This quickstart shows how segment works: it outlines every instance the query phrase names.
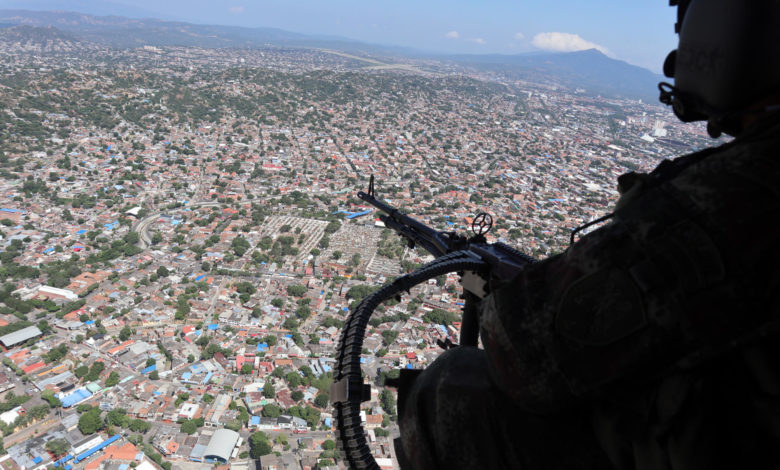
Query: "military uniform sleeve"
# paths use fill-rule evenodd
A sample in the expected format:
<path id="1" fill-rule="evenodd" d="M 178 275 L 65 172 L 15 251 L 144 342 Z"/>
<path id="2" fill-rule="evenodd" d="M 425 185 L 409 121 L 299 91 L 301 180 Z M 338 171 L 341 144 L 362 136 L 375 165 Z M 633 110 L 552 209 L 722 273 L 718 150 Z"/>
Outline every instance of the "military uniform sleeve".
<path id="1" fill-rule="evenodd" d="M 779 169 L 776 138 L 742 145 L 738 142 L 695 162 L 670 178 L 633 192 L 630 200 L 621 201 L 611 223 L 587 235 L 563 253 L 527 267 L 516 279 L 502 286 L 493 286 L 493 292 L 482 301 L 481 337 L 488 356 L 491 376 L 500 389 L 530 411 L 545 412 L 561 409 L 628 384 L 636 385 L 682 363 L 706 359 L 706 353 L 738 341 L 777 316 L 777 232 L 768 228 L 770 219 L 779 215 Z"/>

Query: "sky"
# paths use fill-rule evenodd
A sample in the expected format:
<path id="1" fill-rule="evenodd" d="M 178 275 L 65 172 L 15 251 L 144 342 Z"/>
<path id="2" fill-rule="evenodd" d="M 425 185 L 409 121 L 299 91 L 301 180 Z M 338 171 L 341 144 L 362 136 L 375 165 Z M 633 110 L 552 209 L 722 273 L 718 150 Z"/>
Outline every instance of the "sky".
<path id="1" fill-rule="evenodd" d="M 62 9 L 97 14 L 117 13 L 126 16 L 145 16 L 196 23 L 278 28 L 305 34 L 338 36 L 375 44 L 405 46 L 428 52 L 453 53 L 494 53 L 511 54 L 535 51 L 569 51 L 596 48 L 612 57 L 659 72 L 665 57 L 677 42 L 673 30 L 675 11 L 666 0 L 336 0 L 117 0 L 108 3 L 97 0 L 0 0 L 0 8 L 48 9 L 53 6 Z"/>

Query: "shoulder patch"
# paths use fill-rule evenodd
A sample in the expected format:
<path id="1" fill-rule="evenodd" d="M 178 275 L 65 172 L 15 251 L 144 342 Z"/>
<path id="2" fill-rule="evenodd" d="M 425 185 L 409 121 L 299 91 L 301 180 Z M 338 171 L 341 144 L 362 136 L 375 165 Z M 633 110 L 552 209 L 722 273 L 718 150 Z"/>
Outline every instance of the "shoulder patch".
<path id="1" fill-rule="evenodd" d="M 622 339 L 645 326 L 646 320 L 641 294 L 630 276 L 625 272 L 616 268 L 608 268 L 583 277 L 576 281 L 567 289 L 559 306 L 555 321 L 555 331 L 566 338 L 583 345 L 603 346 Z"/>

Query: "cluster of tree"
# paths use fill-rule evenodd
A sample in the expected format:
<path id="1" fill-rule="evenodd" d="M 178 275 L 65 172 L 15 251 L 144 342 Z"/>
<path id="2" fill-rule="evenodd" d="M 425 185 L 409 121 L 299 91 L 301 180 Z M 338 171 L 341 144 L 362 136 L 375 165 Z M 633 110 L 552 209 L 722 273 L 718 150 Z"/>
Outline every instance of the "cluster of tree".
<path id="1" fill-rule="evenodd" d="M 22 266 L 16 263 L 14 259 L 21 255 L 24 247 L 22 240 L 14 239 L 11 243 L 5 246 L 4 250 L 0 255 L 0 262 L 2 262 L 2 266 L 0 266 L 0 281 L 19 279 L 34 279 L 40 277 L 40 271 L 36 268 L 28 266 Z M 5 305 L 8 305 L 7 300 Z"/>
<path id="2" fill-rule="evenodd" d="M 231 242 L 231 247 L 236 257 L 240 258 L 246 253 L 251 246 L 249 242 L 243 237 L 240 236 L 235 238 Z"/>
<path id="3" fill-rule="evenodd" d="M 191 435 L 195 433 L 201 427 L 205 424 L 205 420 L 201 416 L 201 418 L 192 419 L 188 419 L 181 421 L 181 429 L 180 427 L 181 432 Z"/>
<path id="4" fill-rule="evenodd" d="M 251 435 L 249 440 L 250 452 L 250 456 L 254 459 L 259 459 L 263 456 L 272 453 L 272 445 L 265 433 L 261 431 L 257 431 Z"/>
<path id="5" fill-rule="evenodd" d="M 42 404 L 25 409 L 25 413 L 17 417 L 11 424 L 7 424 L 6 422 L 0 421 L 0 430 L 3 435 L 9 435 L 19 428 L 24 427 L 37 421 L 45 418 L 49 415 L 50 408 L 48 404 Z"/>
<path id="6" fill-rule="evenodd" d="M 396 402 L 395 397 L 393 393 L 387 389 L 383 389 L 380 393 L 380 403 L 384 412 L 388 415 L 394 420 L 396 416 Z"/>
<path id="7" fill-rule="evenodd" d="M 140 419 L 131 419 L 127 414 L 127 410 L 120 408 L 114 408 L 105 415 L 105 424 L 111 426 L 120 427 L 138 433 L 146 433 L 151 429 L 151 425 L 147 421 Z"/>
<path id="8" fill-rule="evenodd" d="M 320 468 L 334 465 L 337 461 L 339 457 L 338 451 L 336 449 L 336 443 L 332 440 L 328 439 L 323 442 L 322 445 L 323 452 L 319 455 L 318 460 L 318 466 Z"/>
<path id="9" fill-rule="evenodd" d="M 298 284 L 291 284 L 293 285 L 288 285 L 286 288 L 288 295 L 295 297 L 299 297 L 303 296 L 306 292 L 307 291 L 306 287 L 303 286 Z"/>
<path id="10" fill-rule="evenodd" d="M 92 252 L 84 259 L 87 264 L 97 265 L 103 263 L 107 263 L 122 256 L 133 256 L 141 252 L 141 248 L 136 245 L 138 242 L 138 234 L 135 232 L 128 232 L 123 238 L 115 240 L 101 247 L 97 253 Z"/>
<path id="11" fill-rule="evenodd" d="M 352 305 L 357 305 L 367 296 L 377 290 L 377 288 L 369 285 L 361 284 L 353 286 L 349 289 L 346 295 L 347 298 L 353 300 Z"/>
<path id="12" fill-rule="evenodd" d="M 105 423 L 101 416 L 100 408 L 87 405 L 88 410 L 84 411 L 79 418 L 78 424 L 78 428 L 81 433 L 85 435 L 93 434 L 101 430 L 105 427 Z M 77 409 L 81 412 L 84 408 L 80 405 Z"/>
<path id="13" fill-rule="evenodd" d="M 398 337 L 399 333 L 398 331 L 390 330 L 385 330 L 381 332 L 383 339 L 385 345 L 388 346 Z"/>
<path id="14" fill-rule="evenodd" d="M 74 369 L 74 375 L 78 378 L 83 378 L 85 382 L 91 382 L 99 380 L 100 375 L 105 369 L 105 364 L 101 361 L 96 361 L 89 367 L 85 366 L 87 365 L 82 365 Z"/>
<path id="15" fill-rule="evenodd" d="M 453 322 L 456 322 L 460 320 L 460 315 L 454 312 L 451 312 L 440 309 L 435 309 L 430 312 L 425 313 L 423 316 L 423 320 L 428 323 L 444 325 L 449 325 Z"/>
<path id="16" fill-rule="evenodd" d="M 251 297 L 256 291 L 256 289 L 253 283 L 244 281 L 245 282 L 239 282 L 234 285 L 236 290 L 239 294 L 239 298 L 243 304 L 249 301 Z"/>
<path id="17" fill-rule="evenodd" d="M 66 356 L 69 350 L 67 345 L 65 343 L 61 343 L 61 344 L 51 349 L 46 353 L 42 355 L 42 356 L 47 364 L 49 363 L 56 362 L 60 360 Z"/>
<path id="18" fill-rule="evenodd" d="M 384 315 L 380 317 L 373 317 L 369 319 L 369 324 L 374 327 L 376 327 L 382 324 L 387 323 L 405 322 L 410 318 L 410 314 L 398 313 L 392 314 Z"/>

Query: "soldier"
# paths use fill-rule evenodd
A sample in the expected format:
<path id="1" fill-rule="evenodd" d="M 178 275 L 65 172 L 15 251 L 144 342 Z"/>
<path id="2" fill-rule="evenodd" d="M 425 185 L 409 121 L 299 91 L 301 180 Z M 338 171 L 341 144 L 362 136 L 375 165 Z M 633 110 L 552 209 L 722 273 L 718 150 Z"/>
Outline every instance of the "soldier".
<path id="1" fill-rule="evenodd" d="M 400 459 L 403 468 L 652 469 L 780 468 L 780 267 L 779 231 L 771 228 L 780 214 L 780 2 L 773 0 L 680 0 L 678 7 L 679 47 L 666 60 L 664 72 L 675 79 L 675 86 L 661 83 L 662 99 L 684 121 L 706 120 L 712 137 L 724 132 L 736 137 L 732 142 L 662 163 L 649 174 L 628 173 L 617 180 L 621 196 L 608 224 L 586 235 L 562 253 L 530 266 L 507 285 L 494 285 L 480 306 L 483 349 L 460 347 L 446 351 L 402 393 Z"/>

